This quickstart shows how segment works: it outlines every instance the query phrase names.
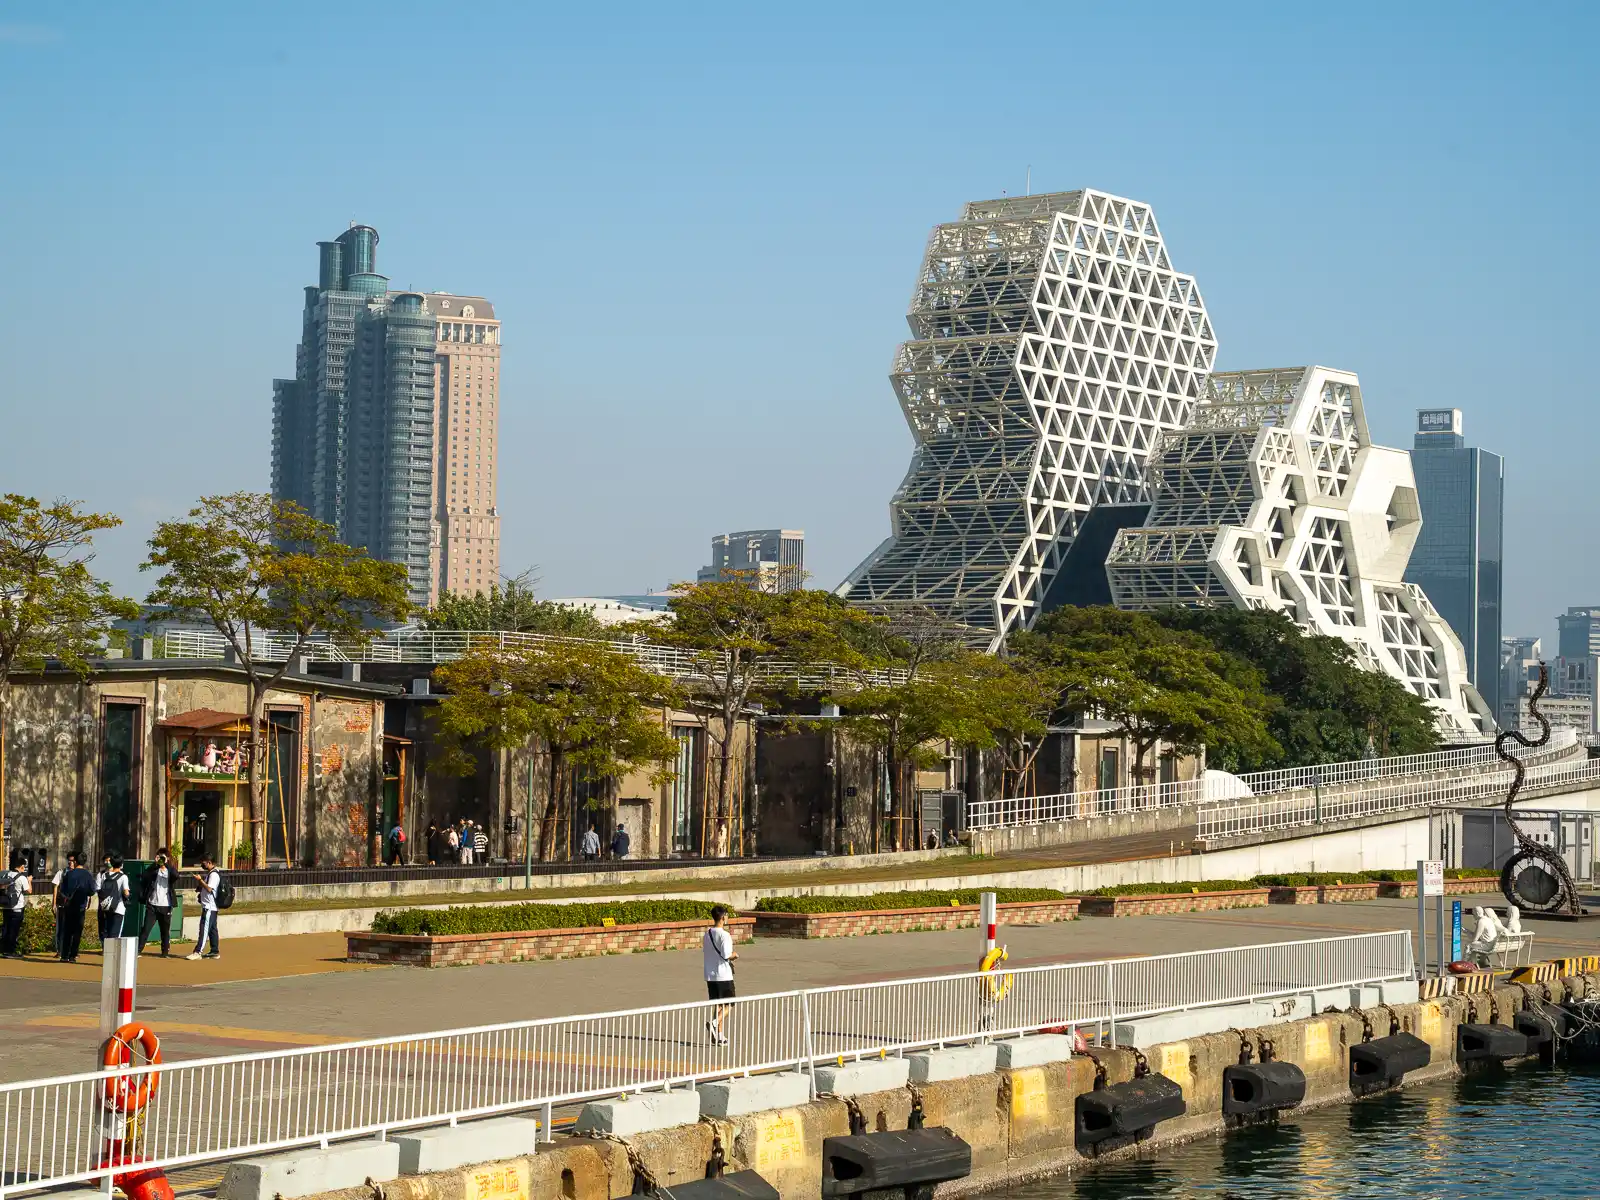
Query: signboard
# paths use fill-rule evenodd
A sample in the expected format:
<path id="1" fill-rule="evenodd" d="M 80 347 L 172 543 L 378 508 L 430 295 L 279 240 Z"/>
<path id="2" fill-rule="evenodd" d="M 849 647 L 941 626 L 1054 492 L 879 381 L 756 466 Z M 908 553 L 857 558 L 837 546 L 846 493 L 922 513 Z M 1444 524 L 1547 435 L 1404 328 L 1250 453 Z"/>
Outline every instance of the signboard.
<path id="1" fill-rule="evenodd" d="M 1443 860 L 1424 860 L 1419 865 L 1419 897 L 1442 897 L 1444 893 L 1444 877 L 1445 865 Z"/>
<path id="2" fill-rule="evenodd" d="M 1451 961 L 1460 961 L 1462 957 L 1462 905 L 1460 900 L 1455 900 L 1452 905 L 1451 936 Z"/>
<path id="3" fill-rule="evenodd" d="M 1462 430 L 1460 409 L 1420 409 L 1418 413 L 1418 431 L 1425 433 L 1449 433 L 1460 434 Z"/>

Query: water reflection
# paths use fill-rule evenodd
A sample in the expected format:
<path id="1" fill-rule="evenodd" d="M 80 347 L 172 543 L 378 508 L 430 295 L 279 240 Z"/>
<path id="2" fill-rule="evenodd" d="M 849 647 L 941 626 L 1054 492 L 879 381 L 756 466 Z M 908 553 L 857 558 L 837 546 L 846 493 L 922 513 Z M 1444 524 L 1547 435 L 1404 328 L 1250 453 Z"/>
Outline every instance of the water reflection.
<path id="1" fill-rule="evenodd" d="M 1076 1177 L 1042 1181 L 1007 1193 L 1007 1200 L 1297 1200 L 1312 1198 L 1441 1200 L 1470 1194 L 1488 1197 L 1591 1197 L 1600 1195 L 1600 1071 L 1550 1071 L 1524 1065 L 1510 1070 L 1497 1068 L 1465 1078 L 1287 1116 L 1283 1123 L 1151 1153 L 1145 1160 L 1083 1169 Z"/>

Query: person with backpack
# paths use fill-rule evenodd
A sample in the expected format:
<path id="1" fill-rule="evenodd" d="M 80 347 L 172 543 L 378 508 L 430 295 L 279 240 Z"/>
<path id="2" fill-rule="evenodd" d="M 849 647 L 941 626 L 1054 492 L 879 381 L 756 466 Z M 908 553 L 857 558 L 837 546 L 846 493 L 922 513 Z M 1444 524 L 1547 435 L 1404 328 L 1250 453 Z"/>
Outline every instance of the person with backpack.
<path id="1" fill-rule="evenodd" d="M 624 825 L 618 824 L 610 844 L 611 857 L 615 860 L 626 860 L 630 849 L 630 839 L 628 831 Z"/>
<path id="2" fill-rule="evenodd" d="M 68 869 L 62 874 L 55 898 L 57 918 L 59 927 L 59 956 L 63 962 L 76 963 L 80 951 L 83 927 L 87 910 L 96 893 L 94 876 L 80 864 L 80 856 L 76 851 L 68 854 Z"/>
<path id="3" fill-rule="evenodd" d="M 176 885 L 176 874 L 171 866 L 167 848 L 157 850 L 155 863 L 143 874 L 141 881 L 141 901 L 144 911 L 142 927 L 139 933 L 139 955 L 154 928 L 159 925 L 161 941 L 161 957 L 170 957 L 171 916 Z"/>
<path id="4" fill-rule="evenodd" d="M 9 870 L 0 875 L 0 958 L 17 958 L 24 957 L 17 950 L 28 896 L 32 891 L 32 882 L 26 857 L 20 852 L 14 852 L 11 857 Z"/>
<path id="5" fill-rule="evenodd" d="M 201 906 L 200 927 L 195 951 L 186 956 L 187 960 L 212 959 L 220 958 L 220 936 L 218 930 L 218 914 L 220 909 L 232 906 L 232 885 L 224 881 L 213 860 L 209 856 L 201 859 L 202 872 L 194 877 Z"/>
<path id="6" fill-rule="evenodd" d="M 93 881 L 95 896 L 99 896 L 101 888 L 110 870 L 109 861 L 110 856 L 107 854 L 102 856 L 99 870 L 95 873 Z M 96 904 L 97 918 L 97 932 L 102 943 L 105 938 L 105 919 L 104 912 Z"/>
<path id="7" fill-rule="evenodd" d="M 387 847 L 386 866 L 403 865 L 406 836 L 402 826 L 397 822 L 390 830 L 387 836 Z"/>
<path id="8" fill-rule="evenodd" d="M 707 929 L 703 938 L 703 966 L 709 1000 L 733 1000 L 735 992 L 733 961 L 738 958 L 731 935 L 726 928 L 727 908 L 719 904 L 711 909 L 712 926 Z M 728 1045 L 730 1040 L 726 1031 L 727 1020 L 732 1005 L 717 1005 L 706 1025 L 713 1045 Z"/>
<path id="9" fill-rule="evenodd" d="M 101 877 L 97 892 L 101 937 L 102 942 L 121 937 L 126 914 L 126 904 L 130 891 L 127 877 L 122 869 L 123 860 L 119 854 L 107 855 L 105 872 Z"/>

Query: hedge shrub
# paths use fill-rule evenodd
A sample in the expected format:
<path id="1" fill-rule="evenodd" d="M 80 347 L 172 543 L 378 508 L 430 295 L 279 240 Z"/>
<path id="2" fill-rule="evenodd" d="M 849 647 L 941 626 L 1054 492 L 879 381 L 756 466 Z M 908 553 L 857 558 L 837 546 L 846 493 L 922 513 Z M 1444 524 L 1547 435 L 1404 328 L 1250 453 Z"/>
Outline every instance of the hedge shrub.
<path id="1" fill-rule="evenodd" d="M 955 905 L 977 905 L 982 891 L 978 889 L 897 891 L 857 896 L 808 895 L 763 897 L 755 905 L 756 912 L 801 913 L 823 913 L 941 907 Z M 1009 903 L 1065 899 L 1065 893 L 1053 889 L 1039 888 L 998 888 L 990 889 L 996 893 L 998 903 Z"/>
<path id="2" fill-rule="evenodd" d="M 1167 895 L 1179 895 L 1194 892 L 1204 893 L 1258 888 L 1263 885 L 1247 880 L 1219 880 L 1200 881 L 1175 881 L 1121 884 L 1092 890 L 1080 894 L 1094 896 Z"/>
<path id="3" fill-rule="evenodd" d="M 1254 877 L 1254 881 L 1257 886 L 1281 887 L 1299 887 L 1371 882 L 1369 873 L 1358 871 L 1349 872 L 1307 872 L 1280 874 L 1265 874 Z"/>
<path id="4" fill-rule="evenodd" d="M 1416 868 L 1407 869 L 1372 871 L 1366 873 L 1366 878 L 1376 881 L 1387 882 L 1416 882 Z M 1460 879 L 1499 878 L 1500 871 L 1488 868 L 1446 868 L 1445 877 L 1451 879 Z"/>
<path id="5" fill-rule="evenodd" d="M 620 902 L 578 903 L 556 905 L 528 904 L 484 906 L 454 906 L 439 910 L 411 909 L 379 911 L 373 919 L 372 933 L 419 935 L 446 935 L 529 931 L 554 928 L 578 928 L 600 926 L 606 917 L 621 925 L 709 920 L 713 903 L 690 900 L 646 900 Z"/>
<path id="6" fill-rule="evenodd" d="M 19 951 L 26 954 L 55 955 L 55 923 L 53 906 L 47 903 L 29 903 L 25 909 L 23 922 L 18 944 Z M 84 929 L 79 951 L 92 951 L 97 952 L 101 949 L 97 922 L 97 913 L 92 909 L 85 913 Z"/>

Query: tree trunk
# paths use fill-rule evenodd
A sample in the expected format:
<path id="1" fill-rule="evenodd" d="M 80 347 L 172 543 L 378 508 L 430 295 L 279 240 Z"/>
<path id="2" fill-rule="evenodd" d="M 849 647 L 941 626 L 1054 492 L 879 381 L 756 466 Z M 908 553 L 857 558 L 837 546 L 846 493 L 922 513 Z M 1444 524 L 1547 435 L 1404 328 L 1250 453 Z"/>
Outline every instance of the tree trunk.
<path id="1" fill-rule="evenodd" d="M 266 755 L 263 743 L 263 727 L 265 692 L 253 677 L 249 683 L 250 784 L 247 793 L 246 821 L 250 839 L 250 867 L 258 870 L 264 862 L 265 819 L 257 815 L 266 813 Z"/>
<path id="2" fill-rule="evenodd" d="M 712 851 L 715 858 L 729 857 L 731 822 L 730 796 L 732 745 L 734 721 L 729 714 L 729 708 L 725 705 L 722 716 L 723 722 L 719 752 L 719 772 Z"/>
<path id="3" fill-rule="evenodd" d="M 892 833 L 891 838 L 891 848 L 896 851 L 903 850 L 903 829 L 902 792 L 898 757 L 896 753 L 895 741 L 892 736 L 887 743 L 885 759 L 889 790 Z"/>
<path id="4" fill-rule="evenodd" d="M 563 752 L 552 745 L 551 754 L 551 770 L 545 809 L 541 821 L 539 856 L 541 862 L 554 861 L 554 841 L 559 805 L 565 793 L 567 770 Z"/>

